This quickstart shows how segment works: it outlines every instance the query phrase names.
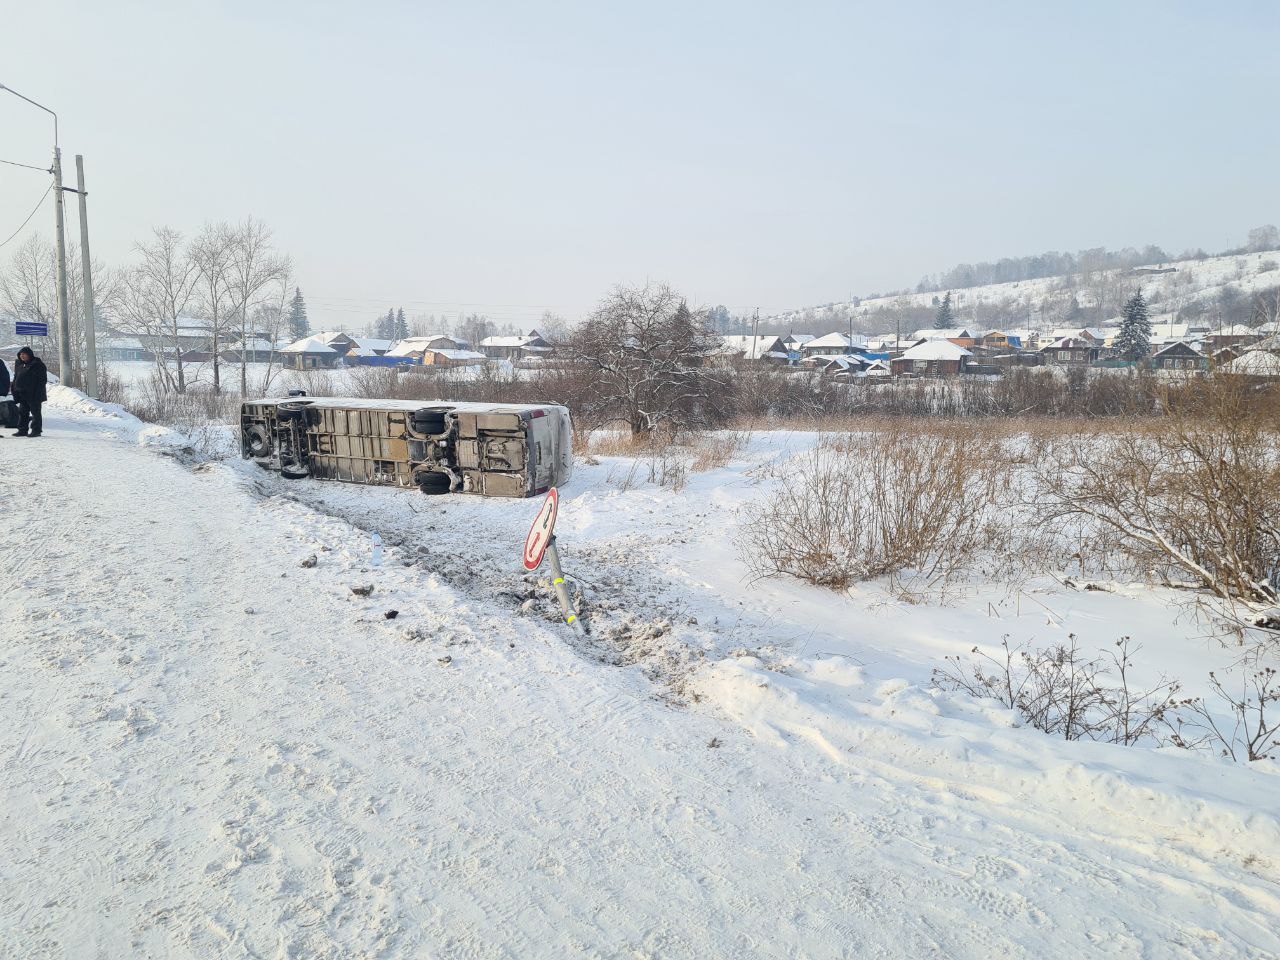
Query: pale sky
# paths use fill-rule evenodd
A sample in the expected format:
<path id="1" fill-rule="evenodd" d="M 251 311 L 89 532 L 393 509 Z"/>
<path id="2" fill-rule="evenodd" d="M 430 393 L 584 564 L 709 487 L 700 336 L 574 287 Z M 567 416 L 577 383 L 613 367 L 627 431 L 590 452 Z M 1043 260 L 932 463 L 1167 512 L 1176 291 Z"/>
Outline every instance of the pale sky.
<path id="1" fill-rule="evenodd" d="M 392 3 L 0 0 L 0 82 L 58 110 L 69 181 L 75 152 L 85 154 L 95 255 L 120 264 L 154 224 L 194 233 L 207 220 L 261 217 L 293 257 L 314 327 L 358 327 L 393 305 L 417 313 L 475 309 L 500 322 L 533 323 L 545 308 L 577 319 L 617 282 L 668 281 L 696 303 L 770 312 L 906 286 L 958 262 L 1102 245 L 1221 248 L 1242 243 L 1249 226 L 1279 221 L 1276 106 L 1280 90 L 1280 4 L 1271 2 L 939 3 L 776 2 Z M 48 117 L 0 92 L 0 158 L 42 165 L 52 150 Z M 19 225 L 47 185 L 38 173 L 0 165 L 0 241 Z M 36 221 L 51 234 L 51 206 Z"/>

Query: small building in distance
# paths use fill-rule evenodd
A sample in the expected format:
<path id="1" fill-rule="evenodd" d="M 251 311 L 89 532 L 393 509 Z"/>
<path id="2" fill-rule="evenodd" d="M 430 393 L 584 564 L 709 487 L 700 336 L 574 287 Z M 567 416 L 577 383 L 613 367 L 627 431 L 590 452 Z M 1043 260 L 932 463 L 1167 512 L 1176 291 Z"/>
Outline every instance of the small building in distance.
<path id="1" fill-rule="evenodd" d="M 866 351 L 866 337 L 852 336 L 843 333 L 833 332 L 820 337 L 813 338 L 800 345 L 800 353 L 805 357 L 817 355 L 847 355 Z"/>
<path id="2" fill-rule="evenodd" d="M 493 359 L 521 360 L 547 357 L 554 352 L 554 345 L 535 329 L 523 335 L 507 336 L 495 336 L 484 338 L 478 345 L 480 351 L 487 357 Z"/>
<path id="3" fill-rule="evenodd" d="M 110 361 L 149 361 L 154 360 L 154 354 L 145 348 L 138 338 L 121 335 L 108 335 L 101 338 L 97 345 L 99 359 Z"/>
<path id="4" fill-rule="evenodd" d="M 1186 343 L 1180 341 L 1169 345 L 1153 354 L 1148 361 L 1150 368 L 1160 370 L 1202 371 L 1207 369 L 1209 364 L 1209 358 L 1195 350 Z"/>
<path id="5" fill-rule="evenodd" d="M 470 367 L 483 365 L 487 359 L 486 355 L 480 352 L 462 349 L 432 349 L 428 348 L 422 352 L 420 363 L 424 366 L 439 368 Z"/>
<path id="6" fill-rule="evenodd" d="M 1067 336 L 1052 342 L 1042 348 L 1040 352 L 1046 364 L 1053 365 L 1074 365 L 1087 366 L 1098 359 L 1101 348 L 1101 340 L 1088 337 Z"/>
<path id="7" fill-rule="evenodd" d="M 386 350 L 384 356 L 410 358 L 415 362 L 422 363 L 425 352 L 431 350 L 469 350 L 470 343 L 462 339 L 442 334 L 437 334 L 420 337 L 413 337 L 402 339 Z"/>
<path id="8" fill-rule="evenodd" d="M 910 339 L 913 344 L 918 344 L 923 341 L 936 340 L 945 340 L 963 348 L 972 347 L 979 339 L 971 329 L 962 327 L 956 328 L 927 328 L 914 331 L 911 335 Z"/>
<path id="9" fill-rule="evenodd" d="M 954 376 L 964 373 L 973 355 L 969 350 L 945 339 L 928 339 L 911 347 L 890 362 L 893 375 L 906 375 L 939 377 Z"/>
<path id="10" fill-rule="evenodd" d="M 789 352 L 782 338 L 774 335 L 725 335 L 721 337 L 722 345 L 715 351 L 715 355 L 733 360 L 782 362 L 788 362 Z"/>
<path id="11" fill-rule="evenodd" d="M 283 366 L 295 370 L 329 369 L 337 366 L 342 357 L 340 353 L 316 336 L 311 336 L 290 344 L 280 350 Z"/>

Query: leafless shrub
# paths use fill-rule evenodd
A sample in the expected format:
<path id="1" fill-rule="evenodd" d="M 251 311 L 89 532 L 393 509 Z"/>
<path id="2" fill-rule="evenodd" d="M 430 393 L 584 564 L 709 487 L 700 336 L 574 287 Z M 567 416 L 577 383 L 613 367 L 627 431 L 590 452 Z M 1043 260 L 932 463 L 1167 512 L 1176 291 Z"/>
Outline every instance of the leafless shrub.
<path id="1" fill-rule="evenodd" d="M 736 542 L 741 557 L 755 576 L 786 575 L 835 589 L 844 589 L 855 582 L 912 571 L 913 581 L 928 586 L 949 580 L 990 543 L 993 531 L 985 506 L 997 501 L 1010 480 L 1005 464 L 989 456 L 973 428 L 953 423 L 946 429 L 915 433 L 900 429 L 871 437 L 828 437 L 811 450 L 779 466 L 777 492 L 747 510 Z"/>
<path id="2" fill-rule="evenodd" d="M 1280 600 L 1280 454 L 1272 422 L 1247 403 L 1245 386 L 1216 378 L 1195 386 L 1200 400 L 1190 412 L 1169 399 L 1170 415 L 1150 429 L 1118 431 L 1094 436 L 1089 443 L 1059 444 L 1045 451 L 1036 472 L 1042 523 L 1057 523 L 1066 518 L 1086 518 L 1118 534 L 1118 545 L 1140 569 L 1157 569 L 1186 578 L 1224 598 L 1268 605 Z"/>
<path id="3" fill-rule="evenodd" d="M 1241 673 L 1238 692 L 1229 692 L 1222 680 L 1213 671 L 1209 675 L 1210 685 L 1219 702 L 1227 707 L 1231 725 L 1217 719 L 1202 698 L 1184 701 L 1185 716 L 1180 714 L 1173 725 L 1172 743 L 1184 747 L 1209 746 L 1221 755 L 1236 760 L 1280 759 L 1280 691 L 1280 675 L 1274 667 L 1266 666 L 1259 670 Z"/>
<path id="4" fill-rule="evenodd" d="M 358 367 L 350 370 L 348 374 L 353 396 L 366 399 L 401 399 L 401 374 L 393 367 Z"/>
<path id="5" fill-rule="evenodd" d="M 126 383 L 114 372 L 109 364 L 99 364 L 97 375 L 98 399 L 104 402 L 125 406 L 128 400 L 128 392 Z"/>
<path id="6" fill-rule="evenodd" d="M 1162 677 L 1157 686 L 1141 691 L 1130 687 L 1132 652 L 1128 636 L 1120 639 L 1106 657 L 1087 658 L 1081 652 L 1074 634 L 1065 643 L 1038 650 L 1011 646 L 1008 634 L 1001 641 L 1002 656 L 994 657 L 973 647 L 974 660 L 966 664 L 959 656 L 946 658 L 950 666 L 933 670 L 933 683 L 941 689 L 957 690 L 979 698 L 993 699 L 1013 710 L 1026 723 L 1043 732 L 1069 740 L 1087 739 L 1126 745 L 1145 743 L 1158 745 L 1173 741 L 1166 731 L 1171 713 L 1191 702 L 1177 697 L 1181 685 Z M 1119 683 L 1108 682 L 1113 676 Z"/>

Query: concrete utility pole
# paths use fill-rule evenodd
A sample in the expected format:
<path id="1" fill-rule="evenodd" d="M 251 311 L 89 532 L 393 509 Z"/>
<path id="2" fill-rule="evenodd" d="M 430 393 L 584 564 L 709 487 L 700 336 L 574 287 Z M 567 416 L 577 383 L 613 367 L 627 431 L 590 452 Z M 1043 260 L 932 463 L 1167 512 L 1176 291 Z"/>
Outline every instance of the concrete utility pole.
<path id="1" fill-rule="evenodd" d="M 56 271 L 58 303 L 59 359 L 59 379 L 65 385 L 76 386 L 72 372 L 68 297 L 65 257 L 65 231 L 63 190 L 60 147 L 55 146 L 53 171 L 55 191 Z"/>
<path id="2" fill-rule="evenodd" d="M 753 326 L 751 358 L 753 361 L 757 359 L 758 347 L 758 333 L 759 311 L 758 306 L 755 310 L 753 322 Z"/>
<path id="3" fill-rule="evenodd" d="M 84 389 L 90 397 L 97 398 L 98 392 L 95 316 L 95 304 L 87 222 L 87 207 L 83 155 L 76 155 L 77 181 L 82 264 L 83 300 L 84 325 L 87 351 L 84 381 Z"/>
<path id="4" fill-rule="evenodd" d="M 59 379 L 65 384 L 70 383 L 71 375 L 69 315 L 67 299 L 63 194 L 57 113 L 53 110 L 5 85 L 0 83 L 0 91 L 7 92 L 50 115 L 53 119 L 54 135 L 54 160 L 53 167 L 55 202 L 57 260 L 56 265 L 59 318 Z"/>

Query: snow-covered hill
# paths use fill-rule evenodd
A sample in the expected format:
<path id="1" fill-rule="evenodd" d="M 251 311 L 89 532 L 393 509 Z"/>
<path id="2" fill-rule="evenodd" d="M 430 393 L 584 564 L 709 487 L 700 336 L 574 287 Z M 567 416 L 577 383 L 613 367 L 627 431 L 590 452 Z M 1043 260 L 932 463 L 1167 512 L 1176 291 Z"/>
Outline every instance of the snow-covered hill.
<path id="1" fill-rule="evenodd" d="M 1159 668 L 1197 676 L 1223 656 L 1179 595 L 1133 584 L 1093 593 L 1050 580 L 1017 591 L 980 585 L 949 608 L 907 603 L 870 586 L 849 597 L 785 581 L 749 583 L 731 545 L 739 508 L 770 494 L 760 464 L 815 441 L 810 434 L 758 434 L 731 464 L 693 477 L 681 492 L 639 481 L 628 457 L 587 462 L 564 493 L 559 530 L 567 568 L 589 584 L 610 628 L 579 638 L 555 621 L 545 584 L 520 572 L 517 551 L 536 504 L 281 480 L 240 461 L 201 459 L 177 436 L 55 388 L 41 441 L 0 440 L 0 493 L 9 533 L 0 544 L 0 956 L 281 957 L 1269 957 L 1280 955 L 1280 828 L 1275 767 L 1234 765 L 1190 753 L 1064 742 L 1016 726 L 1006 710 L 928 687 L 929 670 L 945 655 L 999 642 L 1075 635 L 1098 647 L 1127 632 L 1159 649 Z"/>
<path id="2" fill-rule="evenodd" d="M 1105 320 L 1123 298 L 1140 286 L 1154 313 L 1171 315 L 1194 304 L 1205 305 L 1205 323 L 1214 324 L 1218 319 L 1213 311 L 1228 286 L 1242 297 L 1280 286 L 1280 250 L 1172 262 L 1138 270 L 1114 270 L 986 285 L 950 291 L 959 324 L 985 325 L 998 320 L 1008 326 L 1040 329 L 1061 326 L 1061 315 L 1073 297 L 1084 310 L 1100 307 L 1107 317 L 1093 317 L 1090 322 Z M 895 295 L 793 310 L 769 319 L 770 327 L 820 333 L 833 329 L 844 329 L 852 314 L 855 324 L 872 333 L 887 332 L 876 328 L 878 313 L 905 309 L 932 310 L 943 291 Z"/>

